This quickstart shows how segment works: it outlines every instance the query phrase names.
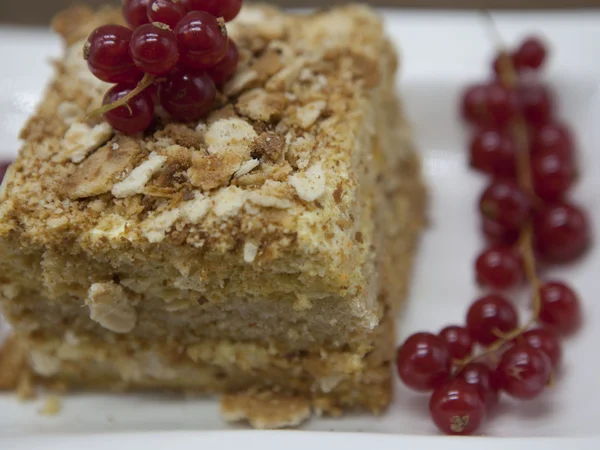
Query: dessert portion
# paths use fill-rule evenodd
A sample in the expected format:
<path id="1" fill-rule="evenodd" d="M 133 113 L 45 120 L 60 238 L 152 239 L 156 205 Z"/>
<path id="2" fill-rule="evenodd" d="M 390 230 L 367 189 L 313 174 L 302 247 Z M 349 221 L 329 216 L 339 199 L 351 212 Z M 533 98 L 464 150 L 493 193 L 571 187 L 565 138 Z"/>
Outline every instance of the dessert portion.
<path id="1" fill-rule="evenodd" d="M 206 393 L 225 393 L 222 412 L 227 420 L 247 419 L 256 427 L 296 426 L 313 412 L 335 414 L 354 407 L 380 413 L 390 401 L 394 344 L 394 316 L 408 288 L 414 246 L 423 218 L 424 198 L 418 163 L 395 92 L 396 54 L 377 16 L 367 7 L 350 6 L 299 17 L 264 6 L 248 7 L 227 27 L 241 54 L 238 70 L 217 94 L 211 113 L 201 121 L 179 122 L 157 106 L 153 126 L 137 136 L 117 133 L 102 119 L 89 119 L 88 114 L 100 106 L 108 85 L 92 77 L 81 54 L 86 38 L 98 25 L 123 21 L 118 10 L 73 8 L 60 15 L 53 24 L 65 40 L 66 54 L 42 103 L 23 131 L 24 145 L 2 184 L 0 210 L 0 306 L 15 333 L 11 343 L 22 351 L 37 379 L 62 382 L 75 389 L 172 389 Z"/>

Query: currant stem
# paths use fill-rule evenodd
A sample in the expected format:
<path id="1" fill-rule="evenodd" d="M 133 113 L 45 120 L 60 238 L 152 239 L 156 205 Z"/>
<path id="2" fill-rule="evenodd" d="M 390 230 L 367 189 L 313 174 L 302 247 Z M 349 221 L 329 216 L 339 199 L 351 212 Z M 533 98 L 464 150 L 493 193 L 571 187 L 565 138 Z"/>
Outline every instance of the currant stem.
<path id="1" fill-rule="evenodd" d="M 112 103 L 103 106 L 89 113 L 85 120 L 90 119 L 98 117 L 110 111 L 120 107 L 125 106 L 131 113 L 131 109 L 128 103 L 134 97 L 142 92 L 156 81 L 156 77 L 153 75 L 146 72 L 142 79 L 134 89 L 126 95 L 118 100 Z"/>
<path id="2" fill-rule="evenodd" d="M 455 362 L 457 368 L 454 372 L 454 376 L 461 372 L 468 364 L 486 356 L 494 357 L 495 353 L 508 343 L 519 337 L 537 323 L 541 307 L 541 301 L 540 292 L 541 282 L 537 274 L 535 258 L 533 250 L 533 236 L 532 223 L 530 218 L 520 231 L 518 245 L 523 261 L 526 276 L 533 289 L 533 313 L 531 318 L 526 324 L 507 333 L 503 333 L 495 329 L 495 334 L 500 338 L 480 353 Z M 526 122 L 523 116 L 520 114 L 513 119 L 511 130 L 516 147 L 517 177 L 518 184 L 528 196 L 534 205 L 540 202 L 534 191 L 531 175 L 530 146 Z M 509 88 L 514 88 L 518 82 L 517 73 L 512 60 L 508 52 L 502 49 L 499 65 L 499 73 L 502 84 Z M 504 48 L 498 31 L 489 12 L 486 11 L 486 16 L 490 23 L 490 27 L 493 38 Z"/>

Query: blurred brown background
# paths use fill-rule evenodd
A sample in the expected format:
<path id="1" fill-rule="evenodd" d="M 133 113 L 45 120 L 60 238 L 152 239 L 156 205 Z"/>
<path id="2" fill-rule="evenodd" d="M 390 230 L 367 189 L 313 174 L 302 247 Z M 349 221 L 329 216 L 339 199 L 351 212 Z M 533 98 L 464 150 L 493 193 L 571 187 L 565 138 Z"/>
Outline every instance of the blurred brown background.
<path id="1" fill-rule="evenodd" d="M 357 0 L 364 3 L 368 3 L 379 6 L 392 6 L 418 8 L 502 8 L 506 9 L 519 8 L 563 8 L 600 7 L 600 0 Z M 53 14 L 75 2 L 96 5 L 111 3 L 119 3 L 120 0 L 0 0 L 0 22 L 31 23 L 43 24 L 48 22 Z M 324 6 L 343 3 L 347 3 L 352 0 L 268 0 L 269 3 L 290 7 Z"/>

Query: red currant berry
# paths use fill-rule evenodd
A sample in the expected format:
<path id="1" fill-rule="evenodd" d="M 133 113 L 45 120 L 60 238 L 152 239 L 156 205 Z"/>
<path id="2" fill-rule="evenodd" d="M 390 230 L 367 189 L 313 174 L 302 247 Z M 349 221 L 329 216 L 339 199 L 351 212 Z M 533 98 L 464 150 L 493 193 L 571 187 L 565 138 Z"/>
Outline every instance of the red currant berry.
<path id="1" fill-rule="evenodd" d="M 495 371 L 485 364 L 476 362 L 472 362 L 464 367 L 457 376 L 457 379 L 460 379 L 471 385 L 476 386 L 482 399 L 488 409 L 496 405 L 498 401 L 499 393 L 498 394 L 499 388 Z"/>
<path id="2" fill-rule="evenodd" d="M 182 0 L 185 7 L 190 11 L 202 11 L 207 12 L 216 17 L 223 17 L 226 22 L 233 20 L 240 12 L 243 0 Z"/>
<path id="3" fill-rule="evenodd" d="M 506 351 L 503 356 L 497 369 L 497 374 L 499 386 L 510 395 L 516 398 L 523 399 L 530 399 L 539 395 L 543 390 L 549 380 L 551 369 L 551 365 L 549 357 L 542 351 L 535 348 L 526 343 L 519 343 Z"/>
<path id="4" fill-rule="evenodd" d="M 1 161 L 0 164 L 0 184 L 1 184 L 4 178 L 9 167 L 12 163 L 7 161 Z"/>
<path id="5" fill-rule="evenodd" d="M 476 132 L 471 142 L 470 149 L 470 163 L 472 167 L 490 175 L 513 177 L 516 172 L 516 151 L 514 143 L 511 137 L 507 134 L 494 129 L 481 129 Z"/>
<path id="6" fill-rule="evenodd" d="M 206 70 L 217 86 L 221 86 L 231 78 L 235 74 L 239 60 L 239 53 L 236 45 L 230 38 L 227 51 L 224 57 L 214 66 Z"/>
<path id="7" fill-rule="evenodd" d="M 121 106 L 105 113 L 104 118 L 111 126 L 122 133 L 131 134 L 135 134 L 143 131 L 149 127 L 152 122 L 154 115 L 154 104 L 150 95 L 145 90 L 128 101 L 129 109 L 125 106 Z M 113 103 L 131 92 L 136 87 L 133 85 L 121 85 L 114 85 L 105 95 L 103 103 L 105 105 Z"/>
<path id="8" fill-rule="evenodd" d="M 130 27 L 134 29 L 141 25 L 149 23 L 149 20 L 147 12 L 147 8 L 151 0 L 125 0 L 123 7 L 123 15 L 126 21 Z"/>
<path id="9" fill-rule="evenodd" d="M 540 292 L 541 310 L 539 316 L 539 320 L 553 329 L 562 333 L 569 333 L 575 331 L 579 326 L 581 322 L 581 316 L 580 303 L 578 297 L 575 292 L 563 283 L 555 282 L 548 282 L 541 287 Z"/>
<path id="10" fill-rule="evenodd" d="M 468 435 L 476 431 L 482 422 L 485 411 L 485 406 L 483 401 L 476 386 L 469 384 L 462 380 L 456 379 L 449 381 L 436 389 L 431 396 L 429 406 L 431 417 L 438 428 L 443 432 L 450 435 Z"/>
<path id="11" fill-rule="evenodd" d="M 462 104 L 461 106 L 463 118 L 468 122 L 473 124 L 477 124 L 485 120 L 486 114 L 485 108 L 486 96 L 486 85 L 482 84 L 477 84 L 468 87 L 463 94 L 462 99 Z"/>
<path id="12" fill-rule="evenodd" d="M 533 186 L 538 197 L 545 201 L 550 202 L 556 201 L 561 199 L 574 183 L 576 172 L 572 159 L 555 152 L 546 151 L 535 153 L 531 159 L 531 171 Z"/>
<path id="13" fill-rule="evenodd" d="M 587 217 L 583 210 L 571 204 L 564 202 L 551 205 L 544 205 L 534 216 L 534 230 L 536 249 L 539 255 L 550 262 L 567 262 L 576 259 L 586 251 L 590 243 L 590 231 Z"/>
<path id="14" fill-rule="evenodd" d="M 476 125 L 502 127 L 519 112 L 519 107 L 518 99 L 514 91 L 497 82 L 493 82 L 483 85 L 476 85 L 467 89 L 463 96 L 463 103 L 462 107 L 463 115 L 469 122 Z"/>
<path id="15" fill-rule="evenodd" d="M 524 342 L 537 349 L 542 351 L 549 357 L 552 367 L 556 368 L 560 361 L 562 353 L 561 346 L 557 335 L 553 332 L 545 328 L 537 328 L 525 332 L 521 337 Z"/>
<path id="16" fill-rule="evenodd" d="M 535 37 L 530 37 L 523 41 L 523 42 L 516 51 L 513 56 L 514 63 L 517 70 L 530 69 L 536 70 L 540 68 L 546 59 L 547 50 L 543 42 L 539 39 Z"/>
<path id="17" fill-rule="evenodd" d="M 179 1 L 165 0 L 152 0 L 147 7 L 147 13 L 149 21 L 153 23 L 162 23 L 173 29 L 186 14 L 186 10 Z"/>
<path id="18" fill-rule="evenodd" d="M 159 76 L 165 75 L 172 71 L 179 59 L 177 44 L 174 34 L 170 30 L 159 27 L 152 24 L 146 24 L 138 27 L 133 33 L 130 46 L 132 55 L 136 65 L 144 72 Z"/>
<path id="19" fill-rule="evenodd" d="M 460 360 L 465 358 L 471 355 L 473 347 L 473 341 L 466 328 L 459 326 L 448 326 L 441 330 L 439 334 L 439 337 L 444 340 L 451 357 Z"/>
<path id="20" fill-rule="evenodd" d="M 482 230 L 485 236 L 490 243 L 495 244 L 512 245 L 519 239 L 519 231 L 500 224 L 496 221 L 483 216 L 482 221 Z"/>
<path id="21" fill-rule="evenodd" d="M 180 61 L 185 67 L 193 69 L 205 69 L 213 66 L 223 59 L 227 51 L 228 41 L 226 30 L 217 20 L 214 16 L 206 12 L 200 11 L 194 11 L 189 13 L 179 22 L 174 31 L 180 51 Z"/>
<path id="22" fill-rule="evenodd" d="M 512 304 L 502 296 L 495 294 L 490 294 L 479 299 L 474 302 L 469 309 L 467 315 L 467 328 L 472 338 L 483 345 L 490 345 L 498 339 L 497 332 L 506 333 L 512 331 L 518 327 L 518 316 Z"/>
<path id="23" fill-rule="evenodd" d="M 553 100 L 549 90 L 543 85 L 529 83 L 531 84 L 522 84 L 518 86 L 517 91 L 524 118 L 529 123 L 535 126 L 540 126 L 549 121 L 552 115 L 553 105 Z"/>
<path id="24" fill-rule="evenodd" d="M 103 25 L 96 29 L 89 37 L 84 47 L 84 56 L 87 61 L 88 66 L 93 75 L 103 81 L 110 83 L 134 83 L 140 80 L 142 74 L 140 70 L 136 67 L 130 52 L 130 42 L 132 35 L 132 31 L 125 27 L 118 25 Z"/>
<path id="25" fill-rule="evenodd" d="M 501 290 L 509 289 L 515 287 L 524 280 L 524 273 L 523 262 L 518 250 L 507 246 L 493 246 L 483 251 L 477 259 L 475 265 L 477 282 L 482 286 L 494 289 Z"/>
<path id="26" fill-rule="evenodd" d="M 565 125 L 558 122 L 549 122 L 535 129 L 532 140 L 532 154 L 546 152 L 550 152 L 571 160 L 574 154 L 574 148 L 573 139 L 570 130 Z"/>
<path id="27" fill-rule="evenodd" d="M 159 85 L 159 96 L 161 104 L 167 112 L 177 120 L 186 121 L 194 121 L 199 119 L 206 115 L 211 109 L 216 93 L 216 91 L 213 80 L 204 72 L 192 74 L 187 73 L 179 69 L 175 69 L 167 78 L 167 80 Z"/>
<path id="28" fill-rule="evenodd" d="M 406 386 L 418 391 L 427 391 L 434 388 L 443 382 L 448 378 L 451 360 L 449 351 L 443 339 L 430 333 L 421 332 L 411 335 L 397 351 L 397 369 L 400 378 Z"/>
<path id="29" fill-rule="evenodd" d="M 530 209 L 530 203 L 527 196 L 514 181 L 506 180 L 495 180 L 486 188 L 481 197 L 479 205 L 480 210 L 484 217 L 490 219 L 511 230 L 519 230 L 524 224 L 529 217 Z"/>

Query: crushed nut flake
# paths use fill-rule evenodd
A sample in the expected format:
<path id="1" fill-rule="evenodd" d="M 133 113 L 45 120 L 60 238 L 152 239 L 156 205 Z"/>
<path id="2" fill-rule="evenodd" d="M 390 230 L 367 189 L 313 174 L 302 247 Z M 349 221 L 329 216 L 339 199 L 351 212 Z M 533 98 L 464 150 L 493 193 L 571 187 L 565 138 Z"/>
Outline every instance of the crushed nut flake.
<path id="1" fill-rule="evenodd" d="M 153 152 L 152 152 L 146 161 L 132 171 L 127 178 L 113 186 L 111 193 L 118 198 L 123 198 L 143 192 L 144 187 L 152 177 L 156 173 L 162 168 L 167 159 L 166 157 Z"/>
<path id="2" fill-rule="evenodd" d="M 303 200 L 310 202 L 315 200 L 322 196 L 325 192 L 326 186 L 326 182 L 325 173 L 321 165 L 322 164 L 315 164 L 308 169 L 303 173 L 295 174 L 289 177 L 289 182 L 295 189 L 299 197 Z"/>
<path id="3" fill-rule="evenodd" d="M 241 165 L 239 169 L 235 172 L 233 176 L 234 178 L 238 178 L 249 173 L 253 170 L 260 165 L 260 161 L 256 159 L 250 159 Z"/>
<path id="4" fill-rule="evenodd" d="M 256 258 L 258 252 L 258 248 L 259 248 L 257 244 L 253 242 L 246 242 L 244 246 L 243 254 L 244 260 L 245 262 L 250 264 L 254 262 Z"/>
<path id="5" fill-rule="evenodd" d="M 247 122 L 238 118 L 230 118 L 218 120 L 211 125 L 206 133 L 205 140 L 208 147 L 208 152 L 212 154 L 218 153 L 231 152 L 241 155 L 249 155 L 250 151 L 249 149 L 252 142 L 258 135 L 252 126 Z"/>
<path id="6" fill-rule="evenodd" d="M 143 235 L 147 238 L 150 243 L 159 243 L 163 241 L 168 231 L 180 217 L 181 211 L 178 209 L 174 209 L 163 212 L 156 216 L 146 220 L 141 226 Z"/>
<path id="7" fill-rule="evenodd" d="M 124 136 L 117 136 L 112 144 L 104 146 L 97 150 L 78 166 L 61 187 L 62 193 L 70 199 L 86 198 L 110 192 L 115 182 L 127 168 L 132 165 L 140 150 L 138 143 L 134 139 Z"/>
<path id="8" fill-rule="evenodd" d="M 223 93 L 228 96 L 234 96 L 238 94 L 251 87 L 258 79 L 258 73 L 254 70 L 242 70 L 237 72 L 235 76 L 224 86 Z"/>
<path id="9" fill-rule="evenodd" d="M 282 93 L 268 92 L 263 89 L 253 89 L 243 94 L 238 100 L 236 107 L 237 111 L 242 115 L 254 120 L 259 120 L 265 122 L 270 122 L 281 117 L 286 105 L 286 98 Z"/>
<path id="10" fill-rule="evenodd" d="M 217 217 L 223 218 L 232 216 L 238 213 L 246 201 L 246 196 L 244 191 L 236 187 L 229 187 L 219 192 L 214 197 L 214 209 L 213 211 Z"/>
<path id="11" fill-rule="evenodd" d="M 308 104 L 298 109 L 296 113 L 299 125 L 304 129 L 309 129 L 317 120 L 321 115 L 326 106 L 326 101 L 317 101 Z"/>
<path id="12" fill-rule="evenodd" d="M 200 192 L 195 194 L 195 198 L 185 203 L 181 207 L 181 216 L 187 219 L 190 223 L 195 224 L 199 223 L 200 220 L 205 217 L 212 205 L 212 200 L 203 196 Z"/>
<path id="13" fill-rule="evenodd" d="M 64 124 L 69 125 L 69 126 L 81 120 L 84 116 L 84 112 L 81 107 L 75 103 L 66 101 L 60 104 L 57 111 L 58 117 L 62 120 Z"/>
<path id="14" fill-rule="evenodd" d="M 63 162 L 69 159 L 75 163 L 79 163 L 85 159 L 89 153 L 107 142 L 113 134 L 113 130 L 108 124 L 104 122 L 93 127 L 81 122 L 75 122 L 69 128 L 65 134 L 62 144 L 63 152 L 58 157 L 59 162 Z"/>

